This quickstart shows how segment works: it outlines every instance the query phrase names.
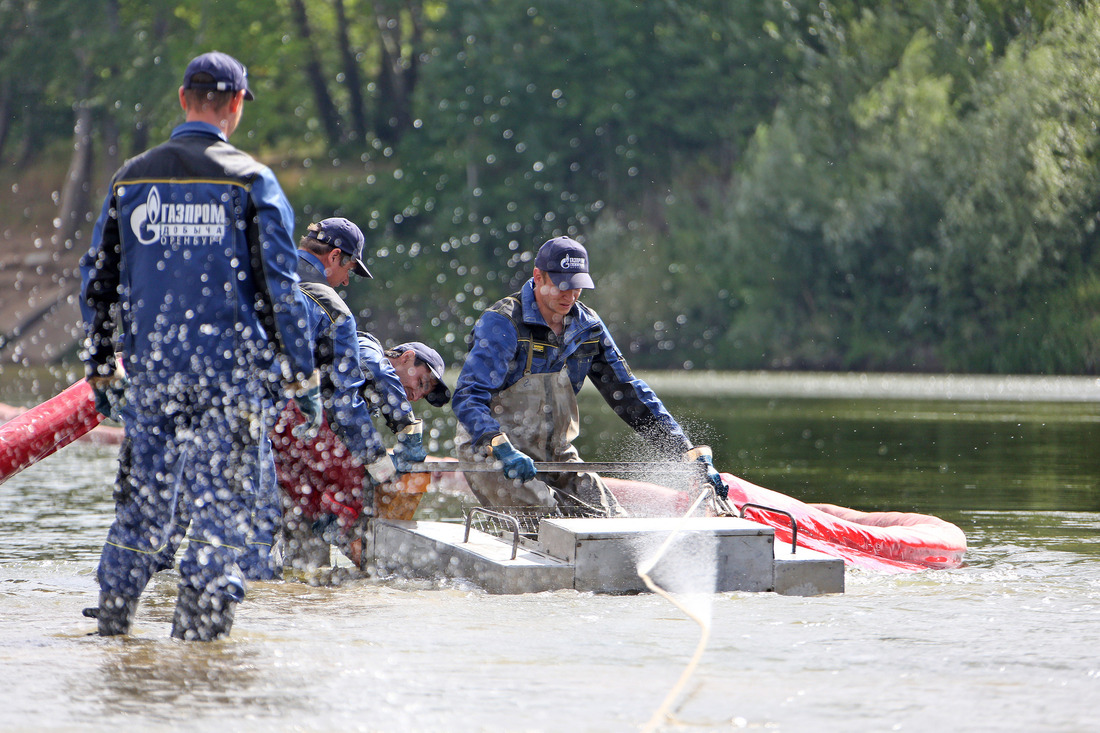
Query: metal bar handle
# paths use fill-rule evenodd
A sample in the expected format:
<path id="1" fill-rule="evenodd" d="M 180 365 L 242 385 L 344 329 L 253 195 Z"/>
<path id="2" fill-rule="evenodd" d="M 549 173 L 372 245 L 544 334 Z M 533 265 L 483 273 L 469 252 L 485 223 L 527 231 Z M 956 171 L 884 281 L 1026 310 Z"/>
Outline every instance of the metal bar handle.
<path id="1" fill-rule="evenodd" d="M 468 543 L 473 515 L 478 513 L 504 521 L 512 527 L 513 533 L 512 554 L 510 559 L 515 560 L 517 556 L 519 542 L 521 529 L 518 520 L 514 517 L 507 514 L 491 511 L 483 507 L 478 506 L 476 507 L 471 507 L 467 513 L 463 543 Z"/>
<path id="2" fill-rule="evenodd" d="M 756 508 L 764 511 L 782 514 L 788 517 L 791 523 L 792 531 L 791 554 L 795 554 L 797 545 L 797 523 L 793 515 L 788 511 L 753 503 L 746 503 L 742 505 L 740 512 L 740 517 L 744 518 L 746 509 L 750 507 Z"/>
<path id="3" fill-rule="evenodd" d="M 538 473 L 597 472 L 639 474 L 683 474 L 700 474 L 704 469 L 702 464 L 697 462 L 553 462 L 536 462 L 535 467 Z M 447 472 L 500 472 L 500 465 L 494 460 L 478 461 L 440 461 L 436 460 L 408 464 L 403 471 L 410 473 Z"/>

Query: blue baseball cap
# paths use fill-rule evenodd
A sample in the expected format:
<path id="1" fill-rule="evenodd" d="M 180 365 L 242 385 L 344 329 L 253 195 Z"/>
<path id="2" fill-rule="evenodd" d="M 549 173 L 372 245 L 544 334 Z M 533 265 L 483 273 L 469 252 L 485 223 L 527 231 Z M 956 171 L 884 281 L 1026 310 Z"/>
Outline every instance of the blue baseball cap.
<path id="1" fill-rule="evenodd" d="M 552 283 L 561 290 L 571 290 L 581 288 L 594 289 L 594 283 L 589 274 L 589 258 L 586 250 L 581 244 L 570 238 L 562 236 L 548 240 L 540 248 L 535 259 L 534 266 L 548 275 Z"/>
<path id="2" fill-rule="evenodd" d="M 318 223 L 310 224 L 306 236 L 336 247 L 355 260 L 355 266 L 353 270 L 356 274 L 373 279 L 372 275 L 362 261 L 365 238 L 359 227 L 348 219 L 341 217 L 333 217 L 325 219 Z"/>
<path id="3" fill-rule="evenodd" d="M 449 401 L 451 394 L 449 389 L 443 381 L 443 375 L 445 371 L 445 364 L 438 352 L 422 342 L 415 341 L 401 344 L 393 348 L 393 352 L 402 353 L 412 350 L 420 362 L 425 364 L 431 374 L 437 381 L 436 387 L 425 398 L 428 403 L 436 407 L 441 407 Z"/>
<path id="4" fill-rule="evenodd" d="M 219 51 L 212 51 L 196 57 L 190 62 L 185 71 L 183 85 L 184 89 L 192 89 L 235 92 L 245 90 L 245 100 L 253 100 L 254 96 L 248 85 L 246 67 L 233 57 Z M 212 81 L 197 82 L 193 81 L 194 74 L 203 73 L 212 76 Z"/>

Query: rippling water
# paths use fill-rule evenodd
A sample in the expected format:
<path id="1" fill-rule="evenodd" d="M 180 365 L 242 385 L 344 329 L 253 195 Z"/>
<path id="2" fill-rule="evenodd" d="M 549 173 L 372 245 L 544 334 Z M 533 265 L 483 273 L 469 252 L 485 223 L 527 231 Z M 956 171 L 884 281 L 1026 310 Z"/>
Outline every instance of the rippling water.
<path id="1" fill-rule="evenodd" d="M 1065 398 L 1001 402 L 853 396 L 804 397 L 794 385 L 783 394 L 730 394 L 703 402 L 689 389 L 670 400 L 675 385 L 661 385 L 661 393 L 677 415 L 690 415 L 712 432 L 720 465 L 757 483 L 811 500 L 828 500 L 861 508 L 929 511 L 958 522 L 971 542 L 966 568 L 898 576 L 848 571 L 846 594 L 813 598 L 741 593 L 709 594 L 712 629 L 706 652 L 664 730 L 870 731 L 1090 731 L 1100 729 L 1100 511 L 1095 446 L 1100 438 L 1095 402 Z M 638 730 L 647 722 L 694 652 L 700 628 L 658 595 L 604 596 L 570 592 L 495 597 L 457 583 L 354 580 L 332 588 L 285 582 L 252 585 L 228 642 L 186 644 L 168 639 L 177 576 L 162 572 L 144 595 L 132 638 L 101 640 L 79 610 L 95 601 L 94 566 L 112 514 L 113 449 L 78 444 L 0 484 L 0 730 L 196 730 L 577 731 Z M 604 446 L 617 443 L 616 430 L 597 413 L 586 428 Z"/>

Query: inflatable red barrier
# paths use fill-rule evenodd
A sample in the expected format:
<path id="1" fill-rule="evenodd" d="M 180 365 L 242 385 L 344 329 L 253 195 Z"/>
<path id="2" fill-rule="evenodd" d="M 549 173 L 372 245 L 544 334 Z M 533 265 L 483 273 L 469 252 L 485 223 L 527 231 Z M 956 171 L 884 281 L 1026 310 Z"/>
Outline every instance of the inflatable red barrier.
<path id="1" fill-rule="evenodd" d="M 896 512 L 864 512 L 828 504 L 808 504 L 725 473 L 721 474 L 729 489 L 729 503 L 749 519 L 775 528 L 776 541 L 790 543 L 793 535 L 788 514 L 797 522 L 797 545 L 844 559 L 852 567 L 892 572 L 959 567 L 967 548 L 966 535 L 955 525 L 930 515 Z M 364 469 L 326 425 L 315 441 L 298 441 L 289 430 L 303 419 L 294 407 L 289 407 L 281 416 L 272 435 L 280 483 L 300 510 L 309 519 L 330 513 L 351 522 L 360 514 Z M 95 409 L 91 387 L 82 379 L 58 395 L 0 425 L 0 482 L 92 431 L 104 419 Z M 628 510 L 641 514 L 674 516 L 684 512 L 691 500 L 688 494 L 650 483 L 608 478 L 608 486 Z M 400 482 L 389 491 L 382 490 L 380 516 L 409 519 L 428 481 Z M 445 476 L 431 476 L 434 483 Z M 114 427 L 111 437 L 122 432 Z"/>
<path id="2" fill-rule="evenodd" d="M 642 481 L 602 476 L 607 487 L 623 507 L 633 516 L 673 517 L 682 515 L 688 511 L 694 499 L 692 495 L 685 491 L 680 491 L 653 483 Z"/>
<path id="3" fill-rule="evenodd" d="M 97 426 L 104 418 L 95 410 L 93 393 L 87 382 L 82 379 L 51 399 L 22 413 L 0 426 L 0 483 L 8 478 L 84 435 Z"/>
<path id="4" fill-rule="evenodd" d="M 933 516 L 914 513 L 892 512 L 868 513 L 829 504 L 807 504 L 786 495 L 757 486 L 725 472 L 722 476 L 729 488 L 729 502 L 740 511 L 747 504 L 754 504 L 789 513 L 797 522 L 797 545 L 844 559 L 849 566 L 886 572 L 902 572 L 961 566 L 967 547 L 966 535 L 955 525 Z M 791 523 L 788 516 L 750 506 L 743 511 L 745 518 L 774 527 L 777 542 L 790 543 L 792 538 Z"/>

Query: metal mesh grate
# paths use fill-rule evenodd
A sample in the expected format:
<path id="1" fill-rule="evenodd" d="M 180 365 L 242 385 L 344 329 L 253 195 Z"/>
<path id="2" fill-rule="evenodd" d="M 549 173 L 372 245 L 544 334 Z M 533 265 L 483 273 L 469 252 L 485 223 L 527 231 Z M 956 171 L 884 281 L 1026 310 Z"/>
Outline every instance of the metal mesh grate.
<path id="1" fill-rule="evenodd" d="M 509 519 L 513 519 L 519 524 L 520 532 L 526 538 L 537 538 L 539 523 L 544 518 L 583 517 L 604 516 L 586 508 L 580 507 L 561 506 L 556 508 L 540 507 L 503 507 L 481 508 L 470 517 L 471 526 L 479 531 L 497 536 L 510 537 L 515 530 Z M 472 513 L 467 511 L 469 517 Z"/>

